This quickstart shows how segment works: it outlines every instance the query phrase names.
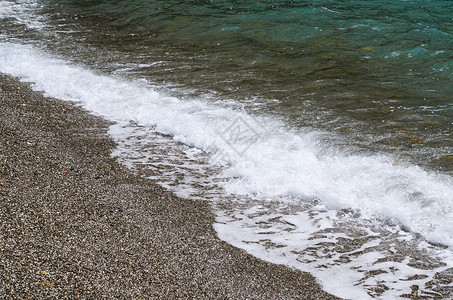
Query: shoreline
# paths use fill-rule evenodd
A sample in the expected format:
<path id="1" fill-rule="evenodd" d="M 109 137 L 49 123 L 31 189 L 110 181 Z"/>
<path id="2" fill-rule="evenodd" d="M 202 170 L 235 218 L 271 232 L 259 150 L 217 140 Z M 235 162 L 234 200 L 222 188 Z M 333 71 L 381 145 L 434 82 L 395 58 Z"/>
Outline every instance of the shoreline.
<path id="1" fill-rule="evenodd" d="M 0 277 L 3 283 L 0 289 L 0 297 L 22 298 L 26 297 L 87 298 L 173 298 L 298 299 L 339 299 L 326 293 L 310 274 L 262 261 L 220 240 L 212 226 L 214 220 L 209 202 L 181 199 L 148 179 L 139 177 L 119 164 L 110 154 L 115 145 L 106 133 L 110 122 L 92 115 L 72 103 L 45 97 L 14 78 L 0 73 L 0 206 Z"/>

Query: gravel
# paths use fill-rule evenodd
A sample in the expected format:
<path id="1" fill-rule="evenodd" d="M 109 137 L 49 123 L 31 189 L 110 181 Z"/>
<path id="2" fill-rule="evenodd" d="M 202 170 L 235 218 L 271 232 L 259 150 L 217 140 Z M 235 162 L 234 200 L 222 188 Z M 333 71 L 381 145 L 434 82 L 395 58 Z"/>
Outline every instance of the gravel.
<path id="1" fill-rule="evenodd" d="M 310 274 L 262 261 L 220 240 L 212 228 L 213 218 L 209 202 L 181 199 L 147 179 L 137 176 L 109 156 L 115 144 L 106 134 L 110 122 L 86 112 L 76 104 L 45 97 L 12 77 L 0 73 L 0 298 L 41 298 L 76 299 L 96 298 L 173 299 L 178 298 L 215 299 L 336 299 L 323 291 Z"/>

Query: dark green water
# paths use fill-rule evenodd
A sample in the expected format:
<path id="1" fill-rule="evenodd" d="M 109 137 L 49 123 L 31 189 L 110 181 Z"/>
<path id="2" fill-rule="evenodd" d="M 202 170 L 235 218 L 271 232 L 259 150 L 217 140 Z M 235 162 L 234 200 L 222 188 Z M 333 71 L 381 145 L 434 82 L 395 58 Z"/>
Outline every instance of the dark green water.
<path id="1" fill-rule="evenodd" d="M 17 37 L 38 41 L 47 48 L 81 63 L 93 66 L 102 72 L 114 73 L 147 79 L 159 85 L 165 85 L 186 98 L 212 93 L 218 101 L 232 100 L 257 114 L 271 114 L 285 120 L 290 128 L 317 128 L 340 134 L 338 139 L 330 137 L 328 142 L 342 145 L 352 152 L 369 152 L 382 151 L 394 155 L 396 160 L 408 161 L 449 173 L 453 171 L 453 1 L 422 1 L 217 1 L 49 1 L 42 1 L 41 14 L 47 17 L 47 31 L 23 31 L 7 24 L 2 25 L 4 30 L 16 32 Z"/>

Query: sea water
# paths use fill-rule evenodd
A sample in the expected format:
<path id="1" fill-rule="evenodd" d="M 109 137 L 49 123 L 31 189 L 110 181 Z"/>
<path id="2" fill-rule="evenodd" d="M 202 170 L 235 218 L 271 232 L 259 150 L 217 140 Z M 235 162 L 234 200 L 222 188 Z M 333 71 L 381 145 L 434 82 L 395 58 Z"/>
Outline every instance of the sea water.
<path id="1" fill-rule="evenodd" d="M 118 146 L 112 155 L 142 176 L 149 177 L 183 197 L 211 201 L 216 218 L 214 227 L 222 239 L 260 258 L 309 272 L 316 276 L 325 290 L 345 298 L 361 299 L 373 297 L 387 299 L 403 296 L 441 298 L 451 298 L 453 286 L 453 140 L 453 83 L 453 5 L 448 1 L 79 1 L 1 0 L 0 5 L 0 70 L 34 83 L 33 87 L 53 97 L 76 102 L 95 113 L 117 122 L 109 131 Z"/>

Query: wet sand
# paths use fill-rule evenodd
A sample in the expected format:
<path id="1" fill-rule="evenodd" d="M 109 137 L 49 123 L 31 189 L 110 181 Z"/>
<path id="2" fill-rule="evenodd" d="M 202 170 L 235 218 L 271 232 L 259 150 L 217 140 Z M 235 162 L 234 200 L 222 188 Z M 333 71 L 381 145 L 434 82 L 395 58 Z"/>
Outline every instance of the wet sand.
<path id="1" fill-rule="evenodd" d="M 137 176 L 110 157 L 114 142 L 105 134 L 110 123 L 85 111 L 76 105 L 43 96 L 11 76 L 0 75 L 0 297 L 11 298 L 146 298 L 169 299 L 181 298 L 232 299 L 336 299 L 323 291 L 310 274 L 262 261 L 218 239 L 212 225 L 214 220 L 209 202 L 181 199 L 149 180 Z"/>

